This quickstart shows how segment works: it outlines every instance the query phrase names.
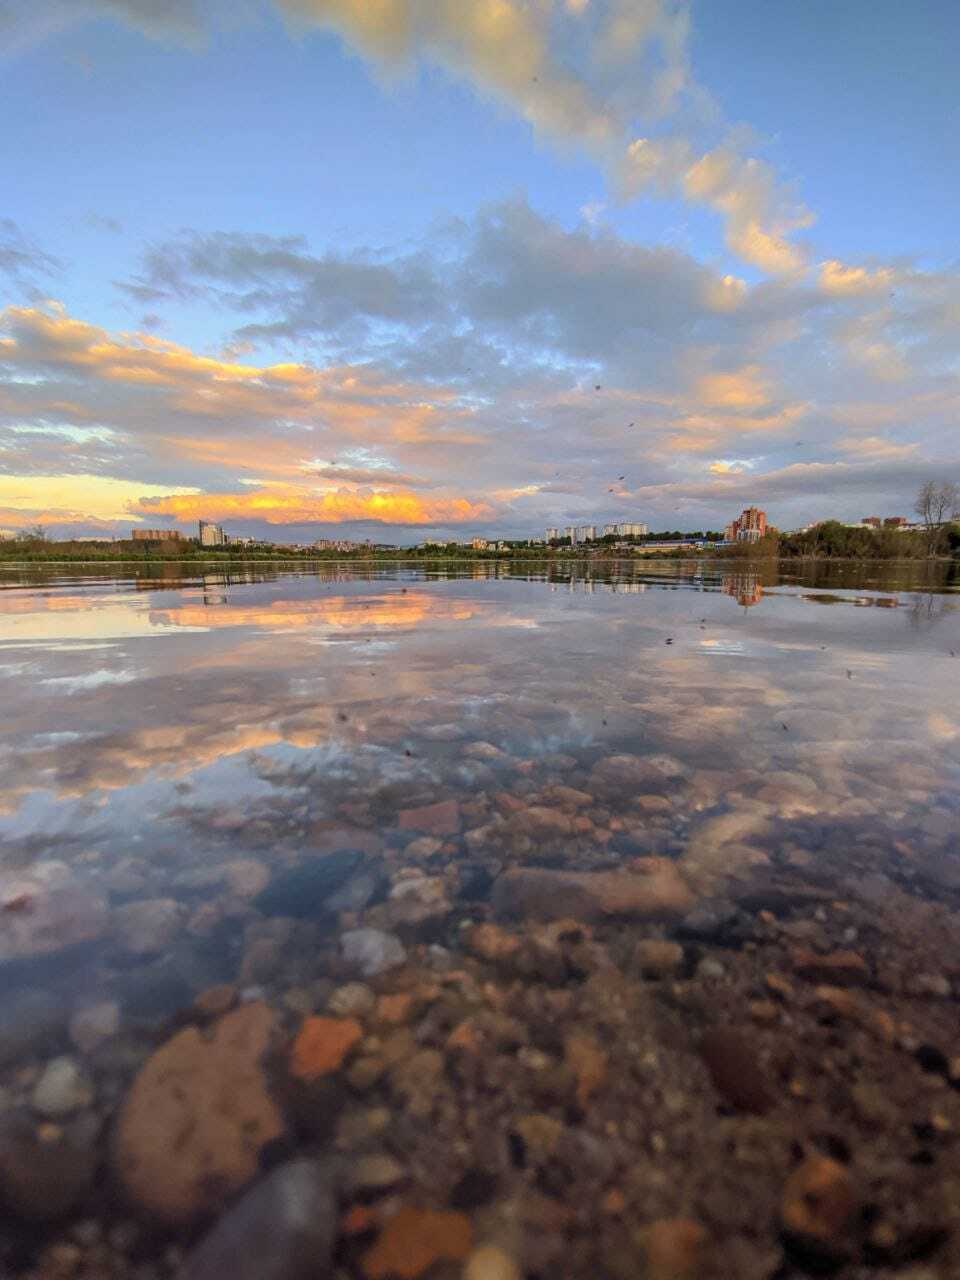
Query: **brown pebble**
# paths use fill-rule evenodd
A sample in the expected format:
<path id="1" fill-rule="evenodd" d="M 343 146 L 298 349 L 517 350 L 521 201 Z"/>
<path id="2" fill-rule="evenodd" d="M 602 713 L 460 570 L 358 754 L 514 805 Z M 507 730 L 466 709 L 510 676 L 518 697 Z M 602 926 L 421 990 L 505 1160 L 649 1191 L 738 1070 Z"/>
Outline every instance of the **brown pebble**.
<path id="1" fill-rule="evenodd" d="M 807 1158 L 789 1177 L 784 1190 L 781 1213 L 783 1227 L 789 1234 L 834 1252 L 843 1251 L 845 1233 L 856 1206 L 856 1196 L 849 1171 L 845 1166 L 827 1156 L 814 1155 Z"/>
<path id="2" fill-rule="evenodd" d="M 674 974 L 683 966 L 684 954 L 683 947 L 674 942 L 655 939 L 643 939 L 636 945 L 635 960 L 644 976 L 655 978 L 666 977 Z"/>
<path id="3" fill-rule="evenodd" d="M 707 1234 L 704 1228 L 693 1220 L 678 1218 L 655 1221 L 643 1230 L 641 1234 L 647 1260 L 646 1280 L 685 1280 L 696 1275 L 700 1271 Z"/>
<path id="4" fill-rule="evenodd" d="M 865 961 L 858 953 L 848 950 L 838 951 L 823 955 L 804 949 L 798 949 L 793 954 L 792 958 L 794 966 L 798 973 L 807 980 L 840 986 L 851 985 L 863 985 L 869 977 L 869 969 Z"/>
<path id="5" fill-rule="evenodd" d="M 754 1114 L 765 1114 L 774 1106 L 775 1100 L 766 1075 L 758 1062 L 757 1049 L 754 1043 L 739 1032 L 725 1028 L 713 1028 L 705 1033 L 701 1042 L 701 1053 L 716 1088 L 726 1102 L 738 1110 Z"/>
<path id="6" fill-rule="evenodd" d="M 777 1021 L 780 1013 L 779 1007 L 772 1001 L 756 1000 L 751 1002 L 748 1007 L 753 1020 L 762 1024 L 769 1024 Z"/>
<path id="7" fill-rule="evenodd" d="M 195 999 L 194 1006 L 199 1013 L 206 1017 L 217 1017 L 232 1009 L 237 999 L 237 990 L 233 985 L 223 984 L 208 988 L 199 994 Z"/>

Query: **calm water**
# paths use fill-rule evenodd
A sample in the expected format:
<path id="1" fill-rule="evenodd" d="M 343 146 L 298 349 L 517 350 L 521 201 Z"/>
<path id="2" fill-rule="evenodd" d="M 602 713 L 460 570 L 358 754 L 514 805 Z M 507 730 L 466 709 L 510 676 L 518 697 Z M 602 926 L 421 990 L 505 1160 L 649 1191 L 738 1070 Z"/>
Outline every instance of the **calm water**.
<path id="1" fill-rule="evenodd" d="M 894 566 L 863 577 L 844 565 L 799 578 L 699 566 L 539 571 L 482 566 L 193 575 L 174 565 L 149 577 L 6 570 L 0 576 L 0 976 L 0 1110 L 26 1128 L 0 1133 L 0 1177 L 11 1131 L 28 1174 L 24 1220 L 39 1219 L 31 1142 L 81 1142 L 92 1155 L 66 1210 L 110 1224 L 130 1205 L 152 1222 L 151 1188 L 178 1176 L 164 1166 L 140 1193 L 107 1142 L 134 1074 L 201 991 L 231 983 L 247 1002 L 263 1000 L 291 1038 L 302 1016 L 350 1004 L 329 993 L 352 975 L 339 942 L 357 927 L 386 930 L 408 968 L 360 967 L 379 992 L 414 991 L 388 1015 L 415 1022 L 387 1036 L 369 1021 L 336 1142 L 347 1151 L 380 1144 L 409 1165 L 414 1200 L 441 1207 L 460 1176 L 500 1189 L 532 1178 L 506 1128 L 517 1114 L 550 1109 L 537 1075 L 565 1043 L 568 1074 L 599 1058 L 605 1066 L 553 1113 L 585 1131 L 564 1175 L 577 1254 L 563 1274 L 588 1275 L 620 1254 L 620 1208 L 598 1236 L 585 1207 L 610 1189 L 611 1168 L 636 1179 L 636 1134 L 664 1124 L 647 1183 L 636 1182 L 637 1215 L 690 1213 L 732 1241 L 717 1274 L 771 1274 L 750 1215 L 770 1215 L 794 1148 L 772 1128 L 762 1160 L 732 1174 L 730 1202 L 716 1201 L 726 1142 L 696 1049 L 702 1019 L 763 1017 L 771 1063 L 802 1012 L 812 1047 L 821 1033 L 811 1004 L 791 1005 L 794 975 L 774 990 L 787 1009 L 763 1001 L 763 966 L 823 975 L 790 947 L 862 948 L 884 1007 L 842 1006 L 861 1037 L 902 997 L 905 1035 L 950 1036 L 937 1011 L 960 991 L 960 966 L 946 959 L 960 904 L 960 593 L 950 574 Z M 560 963 L 558 935 L 532 935 L 534 951 L 507 986 L 492 944 L 465 945 L 501 874 L 517 866 L 601 871 L 649 857 L 672 860 L 705 906 L 733 898 L 749 928 L 732 941 L 677 927 L 685 968 L 713 993 L 663 1032 L 670 1056 L 651 1038 L 644 1063 L 669 1062 L 656 1095 L 629 1092 L 637 1047 L 578 985 L 594 964 L 633 973 L 630 999 L 648 1000 L 630 957 L 638 926 L 602 926 L 595 942 Z M 440 1078 L 443 1056 L 467 1050 L 450 1030 L 485 998 L 516 1006 L 510 1032 L 537 1045 L 504 1063 L 492 1042 L 489 1086 L 462 1095 L 456 1063 Z M 477 1222 L 522 1252 L 530 1274 L 560 1274 L 564 1231 L 536 1220 L 517 1238 L 520 1196 Z M 759 866 L 792 877 L 790 893 L 767 899 L 786 923 L 746 901 L 735 885 Z M 842 1070 L 871 1088 L 900 1068 L 888 1035 Z M 877 1195 L 892 1215 L 917 1202 L 910 1144 Z M 819 1047 L 807 1082 L 781 1088 L 798 1113 L 830 1074 L 830 1049 Z M 38 1238 L 13 1235 L 6 1258 L 13 1274 L 30 1275 Z M 835 1133 L 853 1112 L 836 1090 L 821 1101 Z M 223 1196 L 167 1215 L 182 1227 L 220 1207 Z M 900 1113 L 843 1142 L 889 1141 Z M 561 985 L 574 974 L 542 1026 L 543 983 Z M 676 1198 L 692 1149 L 704 1176 Z M 295 1146 L 315 1144 L 318 1122 L 299 1117 Z M 73 1129 L 33 1129 L 65 1104 Z M 430 975 L 463 980 L 463 1010 Z M 64 1072 L 81 1071 L 79 1095 L 63 1104 Z M 457 968 L 490 962 L 484 987 Z M 891 968 L 891 955 L 915 941 L 920 951 Z M 903 1097 L 927 1096 L 905 1075 Z M 670 999 L 699 999 L 691 982 Z M 224 1182 L 232 1195 L 252 1173 Z"/>
<path id="2" fill-rule="evenodd" d="M 817 785 L 795 818 L 802 831 L 823 830 L 853 811 L 862 830 L 875 825 L 888 839 L 920 828 L 931 845 L 948 838 L 946 818 L 960 809 L 960 586 L 911 582 L 911 568 L 858 577 L 843 567 L 809 584 L 745 571 L 672 569 L 540 573 L 480 565 L 449 569 L 191 575 L 172 565 L 162 577 L 5 571 L 0 579 L 0 830 L 4 875 L 27 870 L 38 860 L 63 862 L 79 880 L 117 881 L 124 897 L 177 895 L 190 869 L 248 856 L 268 860 L 300 846 L 319 825 L 359 813 L 363 825 L 390 829 L 400 808 L 496 788 L 522 763 L 565 754 L 574 773 L 613 753 L 666 753 L 695 778 L 742 771 L 738 793 L 761 787 L 765 775 L 785 772 Z M 673 827 L 658 839 L 675 853 L 705 796 L 691 783 Z"/>

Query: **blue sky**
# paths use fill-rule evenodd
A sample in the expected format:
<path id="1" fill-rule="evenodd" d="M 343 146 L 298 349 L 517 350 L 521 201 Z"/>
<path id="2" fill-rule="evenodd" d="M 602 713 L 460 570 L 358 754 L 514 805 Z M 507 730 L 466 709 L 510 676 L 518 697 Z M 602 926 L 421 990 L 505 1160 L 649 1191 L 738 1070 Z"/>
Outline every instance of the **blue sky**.
<path id="1" fill-rule="evenodd" d="M 817 517 L 907 511 L 921 478 L 956 469 L 960 290 L 955 242 L 958 9 L 948 2 L 773 5 L 761 0 L 687 4 L 672 0 L 480 0 L 468 11 L 445 0 L 392 0 L 378 9 L 359 0 L 288 0 L 240 6 L 117 0 L 32 7 L 14 0 L 4 18 L 2 161 L 8 175 L 0 219 L 0 529 L 43 520 L 56 531 L 89 533 L 220 516 L 232 530 L 306 539 L 339 530 L 407 542 L 437 533 L 535 533 L 547 524 L 638 518 L 660 527 L 722 525 L 746 501 L 759 501 L 783 528 Z"/>

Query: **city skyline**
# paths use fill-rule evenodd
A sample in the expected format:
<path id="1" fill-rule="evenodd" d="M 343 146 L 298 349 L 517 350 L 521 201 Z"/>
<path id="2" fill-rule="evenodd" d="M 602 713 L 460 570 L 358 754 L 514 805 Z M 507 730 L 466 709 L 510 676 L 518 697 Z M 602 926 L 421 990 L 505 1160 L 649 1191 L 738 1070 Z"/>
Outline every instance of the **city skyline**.
<path id="1" fill-rule="evenodd" d="M 543 537 L 544 530 L 647 523 L 650 528 L 725 529 L 733 512 L 761 501 L 782 528 L 799 528 L 828 511 L 849 522 L 865 511 L 909 513 L 922 480 L 960 477 L 960 276 L 954 239 L 951 107 L 960 12 L 945 0 L 929 0 L 916 11 L 853 0 L 836 10 L 732 0 L 722 15 L 704 0 L 483 0 L 462 9 L 432 0 L 253 0 L 236 14 L 217 1 L 90 0 L 86 5 L 13 1 L 4 14 L 5 140 L 11 182 L 0 221 L 0 535 L 42 524 L 55 536 L 128 537 L 131 526 L 192 534 L 201 518 L 239 538 L 396 542 Z"/>

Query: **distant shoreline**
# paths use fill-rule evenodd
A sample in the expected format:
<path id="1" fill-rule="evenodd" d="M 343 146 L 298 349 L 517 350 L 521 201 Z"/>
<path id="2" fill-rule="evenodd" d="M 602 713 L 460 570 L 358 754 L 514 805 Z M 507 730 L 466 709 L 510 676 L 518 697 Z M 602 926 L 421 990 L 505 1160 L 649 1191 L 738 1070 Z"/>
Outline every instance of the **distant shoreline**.
<path id="1" fill-rule="evenodd" d="M 49 557 L 7 558 L 0 554 L 0 569 L 11 568 L 110 566 L 140 566 L 154 568 L 166 566 L 209 567 L 224 569 L 250 565 L 274 565 L 311 567 L 325 565 L 387 565 L 538 564 L 635 564 L 656 561 L 676 564 L 689 563 L 759 569 L 784 564 L 924 565 L 956 562 L 956 556 L 942 555 L 922 558 L 904 557 L 762 556 L 671 552 L 642 551 L 634 554 L 579 556 L 569 553 L 512 555 L 507 553 L 469 556 L 434 556 L 368 555 L 363 556 L 313 557 L 295 555 L 155 558 L 99 556 L 58 559 Z"/>

